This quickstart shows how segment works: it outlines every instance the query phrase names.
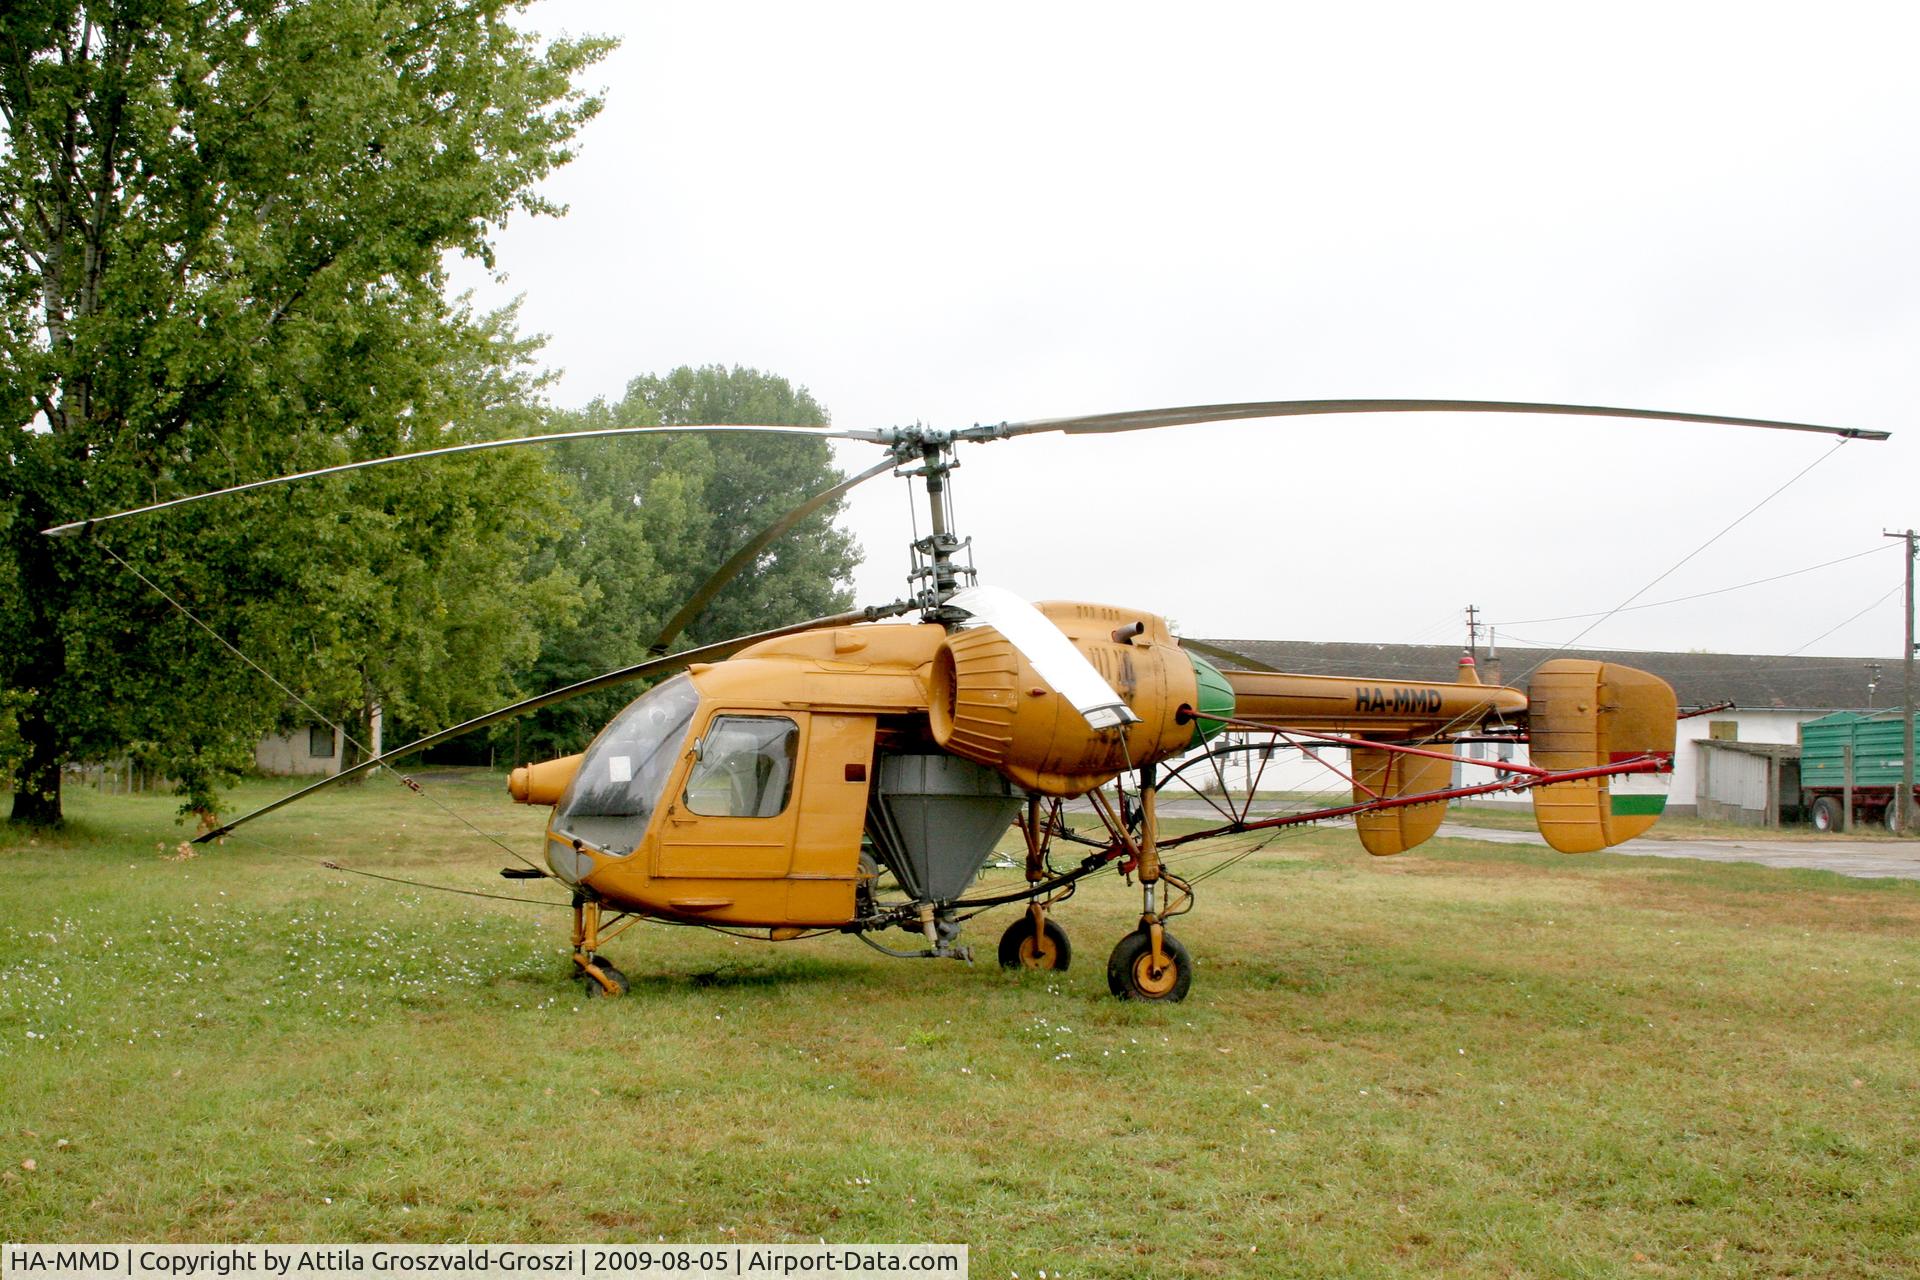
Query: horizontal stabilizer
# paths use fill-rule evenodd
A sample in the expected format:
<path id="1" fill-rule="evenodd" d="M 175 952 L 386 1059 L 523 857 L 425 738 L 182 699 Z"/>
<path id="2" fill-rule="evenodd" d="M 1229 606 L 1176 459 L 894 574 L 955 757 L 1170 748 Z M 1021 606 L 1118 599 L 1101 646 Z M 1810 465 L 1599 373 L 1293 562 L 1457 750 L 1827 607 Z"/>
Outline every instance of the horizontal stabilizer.
<path id="1" fill-rule="evenodd" d="M 1655 675 L 1619 664 L 1581 659 L 1554 659 L 1540 666 L 1529 687 L 1529 754 L 1532 765 L 1558 772 L 1592 769 L 1648 756 L 1671 756 L 1675 745 L 1677 702 L 1673 689 Z M 1655 824 L 1667 799 L 1664 791 L 1642 791 L 1638 777 L 1607 776 L 1542 785 L 1531 789 L 1537 826 L 1549 845 L 1565 853 L 1593 852 L 1643 834 Z"/>
<path id="2" fill-rule="evenodd" d="M 1449 760 L 1395 753 L 1373 748 L 1355 748 L 1352 753 L 1355 803 L 1364 803 L 1375 798 L 1395 798 L 1445 790 L 1449 784 L 1452 765 Z M 1354 817 L 1361 842 L 1370 855 L 1383 856 L 1401 853 L 1433 837 L 1447 812 L 1445 800 L 1359 812 Z"/>

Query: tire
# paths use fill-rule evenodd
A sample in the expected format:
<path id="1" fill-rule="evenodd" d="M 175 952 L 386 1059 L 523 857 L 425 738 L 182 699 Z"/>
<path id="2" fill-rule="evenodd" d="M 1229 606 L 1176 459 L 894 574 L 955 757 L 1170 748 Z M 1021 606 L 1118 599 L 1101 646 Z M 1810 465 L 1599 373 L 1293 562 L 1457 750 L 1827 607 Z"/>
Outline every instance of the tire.
<path id="1" fill-rule="evenodd" d="M 1050 916 L 1044 919 L 1040 938 L 1035 939 L 1031 915 L 1023 911 L 1009 926 L 1000 939 L 998 950 L 999 963 L 1003 968 L 1054 971 L 1068 970 L 1071 958 L 1071 947 L 1066 932 Z"/>
<path id="2" fill-rule="evenodd" d="M 1810 817 L 1811 824 L 1815 830 L 1825 833 L 1839 831 L 1842 825 L 1841 804 L 1831 797 L 1823 796 L 1816 799 L 1811 808 Z"/>
<path id="3" fill-rule="evenodd" d="M 1192 977 L 1192 960 L 1186 948 L 1170 933 L 1162 931 L 1162 951 L 1169 963 L 1165 971 L 1155 975 L 1151 967 L 1151 938 L 1143 928 L 1123 937 L 1108 960 L 1108 981 L 1111 992 L 1120 999 L 1179 1002 L 1187 997 Z"/>

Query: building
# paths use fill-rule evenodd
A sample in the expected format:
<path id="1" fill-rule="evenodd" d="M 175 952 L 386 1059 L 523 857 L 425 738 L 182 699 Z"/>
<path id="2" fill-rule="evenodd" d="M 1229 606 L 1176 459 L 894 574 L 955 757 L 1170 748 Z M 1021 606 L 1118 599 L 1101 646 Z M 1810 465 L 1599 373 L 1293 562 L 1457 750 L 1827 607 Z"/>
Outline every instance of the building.
<path id="1" fill-rule="evenodd" d="M 341 770 L 341 739 L 331 726 L 314 724 L 263 737 L 255 748 L 255 764 L 260 773 L 274 776 L 331 776 Z"/>
<path id="2" fill-rule="evenodd" d="M 1797 792 L 1797 784 L 1783 786 L 1782 761 L 1792 757 L 1801 723 L 1841 710 L 1865 710 L 1875 695 L 1869 684 L 1891 663 L 1873 659 L 1614 650 L 1505 648 L 1478 663 L 1481 682 L 1525 687 L 1527 674 L 1550 658 L 1580 658 L 1622 663 L 1658 675 L 1675 688 L 1682 714 L 1666 812 L 1690 816 L 1704 807 L 1715 816 L 1732 816 L 1728 809 L 1751 809 L 1753 823 L 1765 824 L 1769 810 L 1778 821 L 1778 798 L 1753 809 L 1748 800 L 1716 795 L 1715 777 L 1727 785 L 1759 769 L 1770 779 L 1766 791 L 1774 797 Z M 1182 643 L 1221 667 L 1431 681 L 1455 680 L 1462 651 L 1457 646 L 1182 638 Z M 1322 790 L 1328 774 L 1311 763 L 1294 760 L 1271 772 L 1261 785 L 1277 790 Z M 1492 770 L 1456 769 L 1465 786 L 1493 779 Z M 1485 745 L 1464 752 L 1512 750 Z M 1725 703 L 1724 709 L 1689 715 Z M 1527 804 L 1517 794 L 1508 803 Z"/>

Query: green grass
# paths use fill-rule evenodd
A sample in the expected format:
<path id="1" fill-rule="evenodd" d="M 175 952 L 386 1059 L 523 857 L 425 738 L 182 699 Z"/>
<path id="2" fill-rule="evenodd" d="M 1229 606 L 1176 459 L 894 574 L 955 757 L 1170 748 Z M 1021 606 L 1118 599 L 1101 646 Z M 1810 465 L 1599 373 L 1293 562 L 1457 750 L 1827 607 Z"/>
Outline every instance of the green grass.
<path id="1" fill-rule="evenodd" d="M 1367 859 L 1348 832 L 1318 831 L 1279 840 L 1202 885 L 1199 909 L 1176 926 L 1198 961 L 1192 999 L 1180 1006 L 1124 1005 L 1105 994 L 1104 956 L 1137 913 L 1138 893 L 1098 876 L 1059 914 L 1079 950 L 1066 975 L 1007 975 L 988 965 L 887 960 L 844 938 L 775 945 L 642 925 L 607 948 L 634 981 L 625 1001 L 585 1001 L 567 980 L 565 911 L 411 890 L 320 868 L 319 859 L 486 892 L 540 893 L 494 874 L 509 858 L 430 802 L 380 781 L 259 822 L 260 833 L 179 861 L 168 799 L 72 795 L 73 828 L 53 837 L 0 830 L 0 1235 L 16 1240 L 927 1240 L 971 1243 L 974 1276 L 1746 1276 L 1908 1275 L 1920 1250 L 1920 884 L 1440 840 L 1397 859 Z M 431 779 L 427 793 L 517 849 L 533 851 L 543 815 L 501 803 L 497 777 Z M 988 957 L 1011 908 L 975 921 L 970 941 Z"/>

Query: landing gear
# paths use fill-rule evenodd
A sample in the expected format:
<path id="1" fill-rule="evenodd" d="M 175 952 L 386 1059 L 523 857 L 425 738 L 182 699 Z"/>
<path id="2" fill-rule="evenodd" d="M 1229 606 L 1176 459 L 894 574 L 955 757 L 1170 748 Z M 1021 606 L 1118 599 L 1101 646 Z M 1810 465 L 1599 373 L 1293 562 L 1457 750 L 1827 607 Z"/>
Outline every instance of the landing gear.
<path id="1" fill-rule="evenodd" d="M 1001 937 L 998 950 L 999 962 L 1003 968 L 1061 971 L 1068 969 L 1071 958 L 1071 947 L 1066 932 L 1036 903 L 1013 922 Z"/>
<path id="2" fill-rule="evenodd" d="M 1165 869 L 1159 857 L 1157 837 L 1157 776 L 1151 763 L 1141 769 L 1139 844 L 1135 845 L 1127 835 L 1125 823 L 1116 819 L 1103 799 L 1096 798 L 1096 806 L 1116 837 L 1128 843 L 1141 881 L 1143 908 L 1137 930 L 1121 939 L 1108 960 L 1109 991 L 1121 999 L 1181 1002 L 1187 995 L 1192 981 L 1192 960 L 1185 947 L 1164 928 L 1165 919 L 1190 909 L 1193 896 L 1189 883 Z M 1158 889 L 1164 883 L 1169 891 L 1164 907 L 1158 899 Z"/>
<path id="3" fill-rule="evenodd" d="M 1071 947 L 1065 931 L 1047 915 L 1047 907 L 1058 900 L 1057 896 L 1030 900 L 1027 911 L 1007 928 L 999 943 L 998 956 L 1002 968 L 1059 971 L 1068 969 L 1071 958 Z M 1051 817 L 1043 823 L 1038 795 L 1029 795 L 1023 821 L 1018 822 L 1026 843 L 1025 875 L 1029 884 L 1038 886 L 1046 877 L 1046 853 L 1051 837 Z"/>
<path id="4" fill-rule="evenodd" d="M 586 998 L 609 998 L 627 994 L 630 989 L 630 982 L 623 973 L 603 957 L 589 956 L 580 967 L 581 976 L 584 980 Z"/>
<path id="5" fill-rule="evenodd" d="M 587 998 L 622 996 L 630 990 L 630 984 L 625 975 L 596 952 L 600 943 L 599 902 L 578 893 L 574 899 L 573 960 L 580 977 L 584 980 Z"/>
<path id="6" fill-rule="evenodd" d="M 1192 960 L 1185 947 L 1170 933 L 1160 930 L 1160 956 L 1156 961 L 1151 928 L 1144 927 L 1121 938 L 1109 959 L 1107 969 L 1110 992 L 1121 999 L 1179 1002 L 1186 997 L 1192 980 Z"/>

